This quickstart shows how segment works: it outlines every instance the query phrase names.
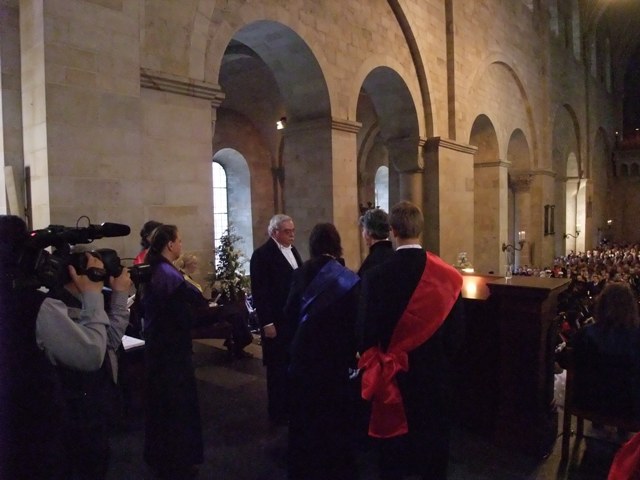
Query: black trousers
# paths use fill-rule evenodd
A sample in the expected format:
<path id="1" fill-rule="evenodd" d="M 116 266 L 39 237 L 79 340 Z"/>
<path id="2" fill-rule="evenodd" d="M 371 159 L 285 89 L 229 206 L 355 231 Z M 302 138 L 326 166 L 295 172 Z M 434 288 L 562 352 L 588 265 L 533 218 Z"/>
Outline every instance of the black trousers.
<path id="1" fill-rule="evenodd" d="M 277 423 L 283 423 L 288 420 L 289 410 L 288 373 L 288 364 L 282 360 L 277 362 L 272 362 L 266 365 L 266 370 L 268 401 L 268 413 L 270 421 Z"/>

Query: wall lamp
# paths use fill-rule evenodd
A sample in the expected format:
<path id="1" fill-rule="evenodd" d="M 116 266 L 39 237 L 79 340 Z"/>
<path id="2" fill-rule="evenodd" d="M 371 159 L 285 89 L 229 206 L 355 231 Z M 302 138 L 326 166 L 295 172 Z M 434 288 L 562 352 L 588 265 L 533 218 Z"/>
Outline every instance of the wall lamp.
<path id="1" fill-rule="evenodd" d="M 285 128 L 287 120 L 286 117 L 282 117 L 276 122 L 276 126 L 277 130 L 282 130 Z"/>
<path id="2" fill-rule="evenodd" d="M 581 232 L 580 230 L 580 226 L 576 224 L 575 235 L 573 234 L 565 233 L 563 236 L 564 239 L 566 239 L 570 237 L 576 239 L 577 239 Z"/>
<path id="3" fill-rule="evenodd" d="M 518 234 L 518 243 L 519 247 L 516 247 L 515 245 L 503 243 L 502 246 L 502 250 L 503 252 L 508 251 L 521 251 L 524 245 L 526 236 L 526 232 L 524 231 L 519 231 Z"/>

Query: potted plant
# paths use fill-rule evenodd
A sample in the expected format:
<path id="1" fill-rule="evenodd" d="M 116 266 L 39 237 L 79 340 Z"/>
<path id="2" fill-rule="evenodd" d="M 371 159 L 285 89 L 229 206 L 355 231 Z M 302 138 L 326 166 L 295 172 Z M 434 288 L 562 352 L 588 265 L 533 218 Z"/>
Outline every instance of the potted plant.
<path id="1" fill-rule="evenodd" d="M 218 303 L 223 304 L 228 304 L 243 301 L 250 288 L 250 277 L 243 272 L 242 265 L 247 262 L 243 254 L 235 245 L 241 238 L 233 232 L 233 228 L 230 226 L 225 231 L 220 238 L 219 244 L 214 250 L 215 256 L 212 262 L 210 262 L 213 267 L 213 272 L 207 275 L 206 279 L 211 290 L 214 299 L 219 295 Z"/>

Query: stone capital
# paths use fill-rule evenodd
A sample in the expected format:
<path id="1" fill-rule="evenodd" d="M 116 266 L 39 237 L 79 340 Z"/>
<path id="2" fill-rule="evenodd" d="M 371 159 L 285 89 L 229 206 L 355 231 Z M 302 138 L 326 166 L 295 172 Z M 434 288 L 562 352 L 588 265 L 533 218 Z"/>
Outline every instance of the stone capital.
<path id="1" fill-rule="evenodd" d="M 530 189 L 532 181 L 532 175 L 528 174 L 515 175 L 510 177 L 509 184 L 515 192 L 528 192 Z"/>

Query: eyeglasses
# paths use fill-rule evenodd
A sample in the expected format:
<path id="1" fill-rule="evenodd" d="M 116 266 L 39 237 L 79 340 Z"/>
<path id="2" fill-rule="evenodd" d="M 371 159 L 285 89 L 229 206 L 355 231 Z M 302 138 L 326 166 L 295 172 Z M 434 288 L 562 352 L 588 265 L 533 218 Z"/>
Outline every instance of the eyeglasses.
<path id="1" fill-rule="evenodd" d="M 295 234 L 295 228 L 291 229 L 278 229 L 278 231 L 283 232 L 288 235 Z"/>

